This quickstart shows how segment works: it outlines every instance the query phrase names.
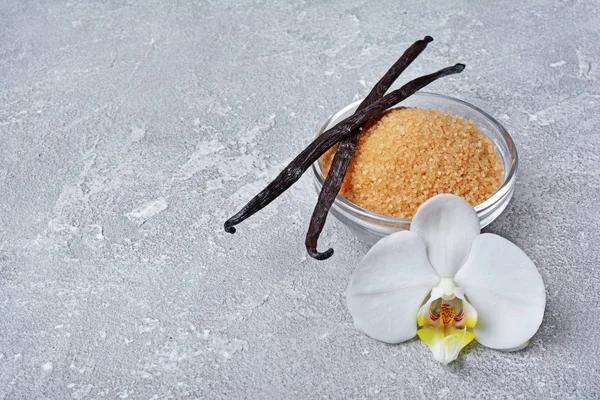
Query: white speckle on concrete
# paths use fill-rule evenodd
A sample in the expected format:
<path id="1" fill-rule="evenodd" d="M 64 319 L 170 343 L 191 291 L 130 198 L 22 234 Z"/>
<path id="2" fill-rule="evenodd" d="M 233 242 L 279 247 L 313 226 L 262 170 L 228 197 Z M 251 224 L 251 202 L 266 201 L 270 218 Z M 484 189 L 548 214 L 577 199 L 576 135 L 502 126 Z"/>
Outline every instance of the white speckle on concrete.
<path id="1" fill-rule="evenodd" d="M 145 136 L 146 135 L 146 131 L 145 127 L 134 126 L 131 128 L 130 139 L 133 142 L 138 142 L 142 140 Z"/>
<path id="2" fill-rule="evenodd" d="M 128 218 L 135 221 L 139 224 L 143 223 L 157 214 L 167 209 L 168 205 L 166 198 L 162 197 L 159 198 L 144 204 L 136 208 L 130 212 L 126 214 Z"/>
<path id="3" fill-rule="evenodd" d="M 138 331 L 140 334 L 149 333 L 155 330 L 159 325 L 159 320 L 150 318 L 143 318 L 141 323 L 138 327 Z"/>
<path id="4" fill-rule="evenodd" d="M 191 154 L 190 158 L 183 164 L 178 172 L 174 175 L 174 179 L 179 180 L 185 180 L 189 179 L 196 174 L 205 170 L 219 163 L 219 159 L 216 157 L 208 157 L 209 155 L 213 155 L 218 153 L 226 147 L 223 144 L 216 140 L 212 140 L 210 141 L 201 141 L 197 146 L 197 150 Z"/>
<path id="5" fill-rule="evenodd" d="M 561 61 L 555 62 L 550 64 L 550 67 L 556 68 L 567 64 L 568 63 L 564 60 L 559 60 Z"/>
<path id="6" fill-rule="evenodd" d="M 597 80 L 600 74 L 600 69 L 598 66 L 598 59 L 597 54 L 593 55 L 582 49 L 578 49 L 576 52 L 578 60 L 579 68 L 579 77 L 591 80 Z"/>
<path id="7" fill-rule="evenodd" d="M 51 362 L 47 362 L 42 365 L 42 370 L 45 372 L 49 372 L 53 370 L 53 363 Z"/>
<path id="8" fill-rule="evenodd" d="M 83 399 L 87 397 L 91 392 L 94 386 L 90 384 L 84 384 L 86 385 L 82 385 L 74 391 L 70 396 L 74 399 Z"/>
<path id="9" fill-rule="evenodd" d="M 206 182 L 206 190 L 209 191 L 218 190 L 223 188 L 224 186 L 223 180 L 221 179 L 211 179 Z"/>
<path id="10" fill-rule="evenodd" d="M 237 137 L 237 141 L 240 146 L 246 145 L 250 143 L 254 143 L 268 132 L 275 127 L 276 119 L 276 115 L 272 114 L 265 121 L 260 123 L 256 125 L 244 132 L 240 133 Z"/>
<path id="11" fill-rule="evenodd" d="M 103 240 L 105 239 L 104 234 L 104 230 L 102 226 L 103 225 L 93 224 L 89 224 L 90 232 L 94 233 L 94 238 L 98 240 Z"/>

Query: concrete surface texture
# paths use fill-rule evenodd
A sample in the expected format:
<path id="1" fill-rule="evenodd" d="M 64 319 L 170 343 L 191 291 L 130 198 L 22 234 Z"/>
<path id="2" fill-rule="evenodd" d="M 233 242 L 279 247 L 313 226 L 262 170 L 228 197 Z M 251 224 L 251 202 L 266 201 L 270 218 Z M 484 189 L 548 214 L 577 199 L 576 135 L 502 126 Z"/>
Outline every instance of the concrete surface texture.
<path id="1" fill-rule="evenodd" d="M 600 206 L 600 8 L 597 2 L 581 0 L 471 2 L 355 1 L 307 2 L 299 1 L 0 1 L 0 399 L 199 398 L 204 399 L 435 398 L 596 399 L 600 397 L 600 276 Z M 337 251 L 331 261 L 319 262 L 307 258 L 302 242 L 316 198 L 309 175 L 262 212 L 240 226 L 236 235 L 225 234 L 221 223 L 269 181 L 304 146 L 326 118 L 367 91 L 410 43 L 428 34 L 436 39 L 403 76 L 404 81 L 459 61 L 468 64 L 464 74 L 436 82 L 429 90 L 468 100 L 498 118 L 514 136 L 521 156 L 516 195 L 503 215 L 487 229 L 513 240 L 534 259 L 547 285 L 548 302 L 543 325 L 525 351 L 504 354 L 473 344 L 450 366 L 439 365 L 419 340 L 393 346 L 377 342 L 355 330 L 346 308 L 344 293 L 351 271 L 367 250 L 337 220 L 328 220 L 321 246 L 333 245 Z"/>

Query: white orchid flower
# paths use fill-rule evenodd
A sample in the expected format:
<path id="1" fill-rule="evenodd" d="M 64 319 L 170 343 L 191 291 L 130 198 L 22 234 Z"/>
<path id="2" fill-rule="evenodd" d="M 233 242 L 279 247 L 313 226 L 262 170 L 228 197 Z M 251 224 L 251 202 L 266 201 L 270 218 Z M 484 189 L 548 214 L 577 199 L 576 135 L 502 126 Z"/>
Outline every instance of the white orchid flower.
<path id="1" fill-rule="evenodd" d="M 456 359 L 461 349 L 475 339 L 484 346 L 505 351 L 517 350 L 526 346 L 541 324 L 546 301 L 543 281 L 532 260 L 513 243 L 495 234 L 480 234 L 479 219 L 472 206 L 460 197 L 445 194 L 436 196 L 422 204 L 412 220 L 410 231 L 402 231 L 383 238 L 370 249 L 354 272 L 347 290 L 347 305 L 357 327 L 372 338 L 389 343 L 399 343 L 410 339 L 417 335 L 429 346 L 436 360 L 446 364 Z"/>

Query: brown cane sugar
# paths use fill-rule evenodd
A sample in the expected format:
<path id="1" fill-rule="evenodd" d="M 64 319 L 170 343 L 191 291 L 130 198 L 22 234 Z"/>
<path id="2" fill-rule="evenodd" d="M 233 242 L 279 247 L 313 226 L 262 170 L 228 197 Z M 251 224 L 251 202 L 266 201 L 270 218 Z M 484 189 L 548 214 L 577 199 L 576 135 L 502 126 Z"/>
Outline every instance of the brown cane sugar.
<path id="1" fill-rule="evenodd" d="M 483 135 L 478 127 L 463 118 L 440 111 L 415 108 L 397 108 L 371 120 L 363 129 L 355 155 L 345 177 L 340 194 L 353 203 L 380 214 L 410 219 L 422 203 L 437 194 L 448 193 L 460 196 L 474 206 L 481 204 L 495 193 L 502 184 L 504 173 L 502 161 L 492 141 Z M 328 174 L 335 152 L 335 146 L 322 156 L 323 172 Z"/>

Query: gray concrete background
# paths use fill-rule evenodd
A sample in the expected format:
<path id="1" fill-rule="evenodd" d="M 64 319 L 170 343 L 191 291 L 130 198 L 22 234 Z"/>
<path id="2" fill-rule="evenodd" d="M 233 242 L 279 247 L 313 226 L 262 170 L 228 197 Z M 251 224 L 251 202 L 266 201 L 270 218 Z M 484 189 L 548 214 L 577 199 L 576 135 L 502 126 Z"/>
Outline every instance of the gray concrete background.
<path id="1" fill-rule="evenodd" d="M 220 399 L 333 398 L 526 398 L 600 398 L 599 196 L 600 192 L 600 6 L 593 1 L 398 2 L 331 1 L 328 5 L 299 1 L 192 1 L 173 2 L 149 1 L 0 1 L 0 399 L 193 398 Z M 367 249 L 334 220 L 329 221 L 322 244 L 336 247 L 334 259 L 320 263 L 306 257 L 302 242 L 316 197 L 308 175 L 265 211 L 240 226 L 236 236 L 223 233 L 222 222 L 268 182 L 310 139 L 320 124 L 337 109 L 364 95 L 407 46 L 428 33 L 436 39 L 402 79 L 408 79 L 459 61 L 468 64 L 464 74 L 435 83 L 429 90 L 469 100 L 499 119 L 514 136 L 522 158 L 516 195 L 504 214 L 488 228 L 515 242 L 535 260 L 547 285 L 548 303 L 543 325 L 526 351 L 507 354 L 472 345 L 448 368 L 437 363 L 419 340 L 393 346 L 375 342 L 353 328 L 343 294 L 351 272 Z"/>

